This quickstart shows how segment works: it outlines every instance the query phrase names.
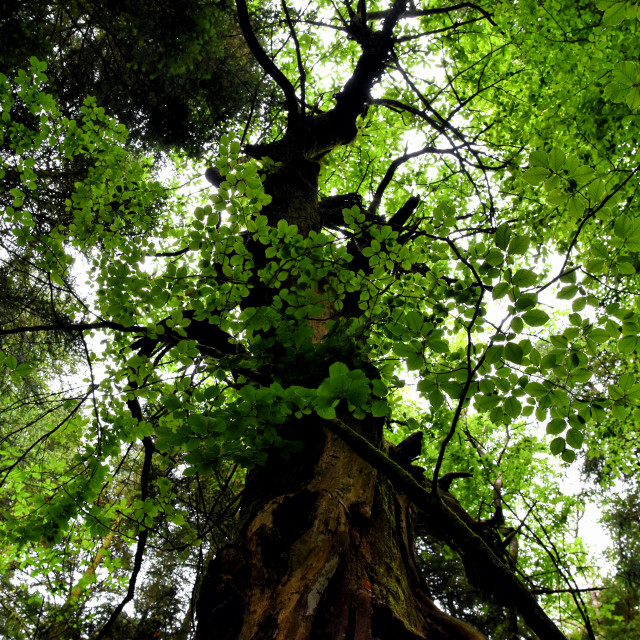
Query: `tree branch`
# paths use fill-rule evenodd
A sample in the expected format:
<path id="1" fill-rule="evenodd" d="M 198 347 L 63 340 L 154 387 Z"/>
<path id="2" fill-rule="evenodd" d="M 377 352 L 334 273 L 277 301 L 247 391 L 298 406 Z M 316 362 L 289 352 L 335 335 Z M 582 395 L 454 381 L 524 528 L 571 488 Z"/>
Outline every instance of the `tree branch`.
<path id="1" fill-rule="evenodd" d="M 108 321 L 98 321 L 100 322 L 88 323 L 64 324 L 60 323 L 44 325 L 37 325 L 25 327 L 19 327 L 8 329 L 0 329 L 0 336 L 5 335 L 12 335 L 26 333 L 46 331 L 60 331 L 66 333 L 72 333 L 86 331 L 105 329 L 111 329 L 120 331 L 133 333 L 146 332 L 146 328 L 135 325 L 126 326 L 119 323 Z"/>
<path id="2" fill-rule="evenodd" d="M 580 234 L 587 221 L 594 217 L 596 213 L 604 207 L 606 203 L 616 195 L 640 170 L 640 165 L 638 165 L 626 178 L 593 209 L 589 210 L 589 213 L 581 221 L 575 233 L 567 250 L 564 262 L 559 272 L 559 277 L 561 277 L 564 273 L 569 261 L 571 252 L 577 243 Z M 541 291 L 551 284 L 550 283 L 538 290 Z"/>
<path id="3" fill-rule="evenodd" d="M 291 118 L 299 114 L 299 109 L 298 100 L 293 86 L 288 79 L 269 57 L 258 41 L 252 28 L 245 0 L 236 0 L 239 22 L 240 27 L 248 47 L 254 57 L 258 63 L 271 78 L 276 82 L 283 92 L 285 96 L 289 117 Z"/>
<path id="4" fill-rule="evenodd" d="M 108 620 L 102 628 L 95 640 L 102 640 L 116 621 L 126 604 L 132 600 L 134 596 L 136 583 L 141 567 L 148 536 L 149 529 L 145 527 L 139 534 L 137 543 L 133 569 L 130 578 L 127 593 L 123 599 L 114 610 Z M 143 437 L 144 455 L 143 467 L 141 474 L 141 498 L 144 502 L 149 496 L 149 483 L 151 471 L 151 461 L 155 449 L 153 442 L 149 436 Z M 142 419 L 142 412 L 137 399 L 127 402 L 134 418 Z"/>
<path id="5" fill-rule="evenodd" d="M 418 9 L 411 9 L 405 12 L 402 17 L 410 18 L 450 13 L 457 10 L 467 8 L 475 10 L 482 14 L 483 17 L 493 25 L 497 26 L 491 14 L 474 3 L 465 2 L 447 7 L 420 10 Z M 386 18 L 391 10 L 385 10 L 370 12 L 367 17 L 368 20 L 380 20 Z"/>
<path id="6" fill-rule="evenodd" d="M 300 50 L 300 46 L 288 8 L 285 0 L 281 0 L 282 7 L 284 12 L 286 21 L 295 46 L 296 56 L 300 81 L 300 86 L 301 96 L 300 101 L 303 116 L 305 112 L 306 72 L 303 64 Z"/>

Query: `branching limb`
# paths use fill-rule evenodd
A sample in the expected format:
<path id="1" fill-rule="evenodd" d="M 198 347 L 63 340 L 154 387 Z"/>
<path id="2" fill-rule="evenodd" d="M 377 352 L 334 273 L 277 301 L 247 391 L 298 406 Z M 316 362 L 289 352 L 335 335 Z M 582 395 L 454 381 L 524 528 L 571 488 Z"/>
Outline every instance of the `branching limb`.
<path id="1" fill-rule="evenodd" d="M 429 9 L 410 9 L 404 12 L 402 18 L 411 18 L 451 13 L 457 10 L 465 9 L 471 9 L 477 11 L 492 25 L 497 26 L 491 14 L 474 3 L 465 2 L 449 6 Z M 372 21 L 385 19 L 391 10 L 387 10 L 375 11 L 368 14 L 367 19 Z"/>
<path id="2" fill-rule="evenodd" d="M 24 327 L 17 327 L 5 329 L 0 329 L 0 336 L 5 335 L 12 335 L 36 332 L 55 331 L 59 331 L 67 333 L 73 333 L 96 330 L 107 329 L 111 329 L 119 331 L 135 333 L 144 332 L 144 328 L 136 325 L 126 326 L 119 323 L 108 321 L 98 321 L 98 322 L 66 324 L 62 323 L 49 324 L 45 325 L 36 325 Z"/>
<path id="3" fill-rule="evenodd" d="M 565 572 L 563 557 L 559 552 L 552 540 L 544 524 L 534 513 L 533 517 L 537 522 L 543 534 L 548 540 L 548 545 L 532 528 L 525 524 L 524 527 L 546 553 L 560 575 L 567 585 L 569 585 L 572 598 L 583 620 L 589 640 L 596 640 L 595 634 L 590 619 L 587 608 L 582 598 L 578 585 L 569 572 Z M 526 500 L 523 501 L 527 504 Z"/>
<path id="4" fill-rule="evenodd" d="M 132 600 L 134 596 L 136 583 L 142 564 L 148 536 L 149 529 L 145 528 L 139 533 L 133 568 L 130 578 L 127 593 L 123 599 L 114 610 L 108 620 L 102 628 L 95 640 L 101 640 L 106 637 L 108 632 L 116 621 L 126 604 Z M 149 484 L 151 472 L 151 464 L 152 458 L 155 448 L 150 437 L 143 437 L 144 455 L 143 467 L 141 474 L 141 498 L 144 502 L 149 496 Z M 141 420 L 142 418 L 142 412 L 137 399 L 127 403 L 133 416 Z"/>
<path id="5" fill-rule="evenodd" d="M 476 534 L 435 495 L 421 486 L 413 477 L 367 440 L 341 421 L 336 419 L 323 421 L 324 425 L 346 443 L 363 459 L 392 482 L 396 490 L 406 495 L 415 505 L 434 518 L 438 525 L 449 537 L 464 558 L 478 569 L 479 574 L 487 578 L 486 588 L 502 602 L 517 609 L 531 629 L 543 640 L 567 640 L 555 624 L 547 615 L 527 588 L 495 554 L 484 541 Z"/>
<path id="6" fill-rule="evenodd" d="M 538 293 L 545 289 L 558 279 L 570 271 L 565 271 L 569 262 L 571 253 L 577 242 L 581 232 L 587 222 L 595 216 L 597 212 L 601 210 L 630 180 L 640 172 L 640 165 L 638 165 L 625 179 L 594 208 L 589 210 L 589 212 L 581 221 L 575 233 L 567 250 L 563 264 L 559 271 L 559 275 L 544 286 L 537 290 Z"/>
<path id="7" fill-rule="evenodd" d="M 45 433 L 23 450 L 13 463 L 0 469 L 0 473 L 5 474 L 0 483 L 1 489 L 12 471 L 24 461 L 28 455 L 36 446 L 45 441 L 52 435 L 64 426 L 82 407 L 84 403 L 93 391 L 91 388 L 67 416 L 51 429 Z"/>
<path id="8" fill-rule="evenodd" d="M 269 57 L 260 44 L 256 37 L 252 27 L 245 0 L 236 0 L 236 4 L 240 27 L 248 47 L 254 57 L 258 63 L 271 78 L 276 82 L 283 92 L 285 96 L 289 117 L 291 118 L 299 114 L 298 100 L 293 86 L 288 79 Z"/>
<path id="9" fill-rule="evenodd" d="M 402 164 L 413 158 L 418 157 L 427 153 L 441 153 L 437 148 L 430 146 L 426 146 L 414 152 L 405 152 L 402 156 L 392 161 L 388 168 L 373 197 L 369 210 L 372 215 L 375 215 L 380 205 L 385 191 L 391 182 L 396 171 Z"/>
<path id="10" fill-rule="evenodd" d="M 301 55 L 300 46 L 294 26 L 285 0 L 282 0 L 281 2 L 287 24 L 294 43 L 298 68 L 300 83 L 300 88 L 301 96 L 300 100 L 302 115 L 304 115 L 306 98 L 305 96 L 306 92 L 306 71 L 304 67 Z"/>

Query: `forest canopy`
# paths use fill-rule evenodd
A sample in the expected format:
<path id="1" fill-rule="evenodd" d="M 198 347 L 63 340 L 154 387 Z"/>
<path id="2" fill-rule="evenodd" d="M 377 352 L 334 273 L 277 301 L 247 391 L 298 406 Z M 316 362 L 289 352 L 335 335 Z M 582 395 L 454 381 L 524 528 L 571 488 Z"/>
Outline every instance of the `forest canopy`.
<path id="1" fill-rule="evenodd" d="M 640 634 L 639 340 L 640 226 L 638 203 L 640 84 L 639 4 L 624 0 L 456 2 L 418 0 L 279 2 L 34 2 L 10 2 L 0 19 L 0 635 L 11 639 L 286 638 L 626 640 Z M 605 557 L 593 555 L 580 522 L 589 504 L 612 539 Z"/>

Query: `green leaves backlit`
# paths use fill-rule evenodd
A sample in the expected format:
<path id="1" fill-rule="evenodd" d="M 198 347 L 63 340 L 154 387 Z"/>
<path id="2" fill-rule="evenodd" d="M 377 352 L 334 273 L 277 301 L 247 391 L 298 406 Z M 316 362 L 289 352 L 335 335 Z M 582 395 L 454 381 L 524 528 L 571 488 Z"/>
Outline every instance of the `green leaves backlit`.
<path id="1" fill-rule="evenodd" d="M 630 60 L 614 65 L 611 76 L 611 82 L 605 86 L 605 93 L 614 103 L 625 103 L 632 110 L 637 110 L 640 106 L 640 65 L 636 62 Z"/>
<path id="2" fill-rule="evenodd" d="M 324 380 L 318 389 L 315 404 L 316 411 L 321 418 L 332 419 L 336 417 L 335 408 L 341 400 L 346 401 L 348 409 L 356 417 L 365 417 L 365 411 L 370 410 L 375 418 L 389 415 L 389 406 L 385 400 L 373 400 L 373 395 L 384 396 L 388 393 L 385 385 L 379 380 L 370 381 L 360 369 L 350 370 L 343 362 L 336 362 L 329 367 L 329 377 Z"/>
<path id="3" fill-rule="evenodd" d="M 614 26 L 620 24 L 623 20 L 627 19 L 631 20 L 640 16 L 640 9 L 637 2 L 634 0 L 598 0 L 595 5 L 602 11 L 604 11 L 603 20 L 603 24 Z"/>
<path id="4" fill-rule="evenodd" d="M 573 218 L 580 218 L 588 206 L 595 203 L 592 192 L 587 193 L 587 186 L 594 181 L 595 173 L 589 166 L 581 165 L 579 159 L 575 156 L 567 157 L 562 149 L 555 147 L 549 153 L 539 150 L 531 152 L 529 159 L 529 167 L 523 172 L 522 177 L 526 182 L 533 186 L 544 184 L 547 201 L 552 207 L 566 206 L 567 213 Z"/>

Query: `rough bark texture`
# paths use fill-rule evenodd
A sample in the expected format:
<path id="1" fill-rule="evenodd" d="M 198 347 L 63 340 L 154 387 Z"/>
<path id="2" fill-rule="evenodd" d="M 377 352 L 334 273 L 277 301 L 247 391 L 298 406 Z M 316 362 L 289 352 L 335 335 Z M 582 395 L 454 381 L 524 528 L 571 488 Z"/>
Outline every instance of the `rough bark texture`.
<path id="1" fill-rule="evenodd" d="M 303 424 L 312 437 L 304 452 L 290 462 L 274 459 L 249 479 L 242 509 L 243 523 L 235 542 L 222 551 L 208 569 L 199 598 L 197 640 L 321 639 L 332 640 L 405 639 L 410 640 L 479 639 L 485 636 L 441 612 L 427 596 L 415 567 L 408 501 L 394 492 L 389 481 L 353 452 L 343 441 L 317 424 Z"/>
<path id="2" fill-rule="evenodd" d="M 304 451 L 286 462 L 275 453 L 266 466 L 250 473 L 244 493 L 239 531 L 233 543 L 221 550 L 206 572 L 197 604 L 197 640 L 391 640 L 480 640 L 485 636 L 440 611 L 426 595 L 414 563 L 409 501 L 394 491 L 389 480 L 366 462 L 318 418 L 309 417 L 291 427 L 305 443 Z M 341 106 L 319 130 L 315 118 L 303 119 L 278 142 L 247 148 L 251 156 L 276 162 L 266 174 L 265 190 L 273 200 L 263 211 L 273 226 L 281 219 L 296 225 L 303 235 L 324 225 L 318 206 L 318 157 L 337 144 L 345 144 L 354 133 L 338 126 Z M 377 448 L 383 448 L 381 423 L 375 418 L 357 422 L 345 410 L 341 418 Z M 271 292 L 255 279 L 246 306 L 269 304 Z M 326 328 L 323 318 L 309 319 L 316 343 L 323 340 Z M 265 263 L 264 249 L 257 242 L 250 245 L 257 268 Z M 307 372 L 299 371 L 301 384 Z M 326 318 L 333 314 L 327 306 Z"/>

